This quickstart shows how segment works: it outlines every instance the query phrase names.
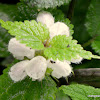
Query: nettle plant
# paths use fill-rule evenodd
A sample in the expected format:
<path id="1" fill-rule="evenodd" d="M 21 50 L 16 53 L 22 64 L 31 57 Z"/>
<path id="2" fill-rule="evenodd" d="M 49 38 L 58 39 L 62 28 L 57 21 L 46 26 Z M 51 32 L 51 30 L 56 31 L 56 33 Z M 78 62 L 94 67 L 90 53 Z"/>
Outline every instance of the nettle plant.
<path id="1" fill-rule="evenodd" d="M 70 98 L 73 100 L 83 100 L 82 97 L 85 100 L 89 100 L 88 94 L 89 95 L 98 95 L 100 92 L 100 90 L 89 86 L 82 85 L 76 84 L 72 84 L 68 86 L 64 86 L 58 87 L 55 81 L 59 81 L 58 79 L 63 78 L 61 77 L 68 78 L 72 72 L 73 74 L 73 69 L 71 65 L 71 63 L 79 64 L 83 59 L 89 59 L 93 58 L 100 59 L 100 57 L 96 55 L 94 55 L 89 51 L 84 50 L 82 46 L 80 44 L 79 45 L 77 40 L 74 40 L 72 34 L 74 33 L 73 26 L 70 22 L 69 19 L 65 18 L 63 14 L 60 10 L 55 9 L 55 7 L 60 6 L 67 3 L 67 4 L 71 1 L 69 0 L 61 0 L 61 2 L 58 0 L 29 0 L 31 1 L 27 4 L 30 5 L 31 3 L 36 6 L 34 6 L 36 13 L 34 12 L 33 11 L 34 15 L 33 19 L 36 17 L 36 20 L 32 20 L 18 21 L 10 22 L 12 21 L 6 21 L 6 22 L 0 19 L 1 26 L 7 30 L 9 34 L 13 36 L 10 40 L 8 44 L 8 50 L 17 60 L 5 70 L 3 75 L 0 78 L 0 100 L 58 100 L 58 98 L 61 98 L 60 95 L 63 95 L 62 98 L 66 98 L 69 100 Z M 85 95 L 84 93 L 85 90 Z"/>

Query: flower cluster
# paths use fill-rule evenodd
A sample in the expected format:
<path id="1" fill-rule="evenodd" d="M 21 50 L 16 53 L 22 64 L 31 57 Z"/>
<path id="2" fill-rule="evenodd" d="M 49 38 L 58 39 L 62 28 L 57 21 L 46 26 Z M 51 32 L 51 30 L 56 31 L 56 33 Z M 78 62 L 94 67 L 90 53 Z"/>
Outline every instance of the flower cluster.
<path id="1" fill-rule="evenodd" d="M 40 12 L 37 17 L 37 22 L 42 22 L 40 23 L 47 24 L 45 25 L 49 28 L 50 36 L 51 40 L 54 36 L 59 35 L 66 35 L 68 37 L 70 35 L 69 28 L 67 25 L 61 22 L 58 22 L 54 23 L 54 18 L 49 12 L 43 11 L 44 12 Z"/>
<path id="2" fill-rule="evenodd" d="M 37 80 L 41 81 L 45 76 L 45 75 L 47 68 L 51 68 L 52 70 L 51 75 L 54 77 L 58 78 L 58 79 L 62 77 L 66 77 L 69 76 L 72 71 L 72 67 L 70 65 L 71 62 L 76 63 L 82 62 L 81 61 L 82 59 L 79 55 L 78 58 L 80 59 L 74 59 L 70 62 L 65 60 L 63 62 L 58 60 L 54 61 L 53 61 L 51 57 L 51 59 L 47 59 L 42 56 L 35 56 L 35 52 L 37 51 L 32 49 L 28 47 L 27 48 L 25 44 L 21 44 L 19 41 L 14 38 L 12 38 L 9 42 L 8 49 L 9 53 L 10 51 L 16 59 L 23 60 L 12 66 L 9 72 L 9 74 L 12 80 L 16 81 L 15 82 L 23 80 L 27 75 L 31 78 L 32 78 L 33 81 Z M 40 12 L 37 17 L 37 22 L 42 22 L 40 23 L 46 24 L 47 28 L 48 27 L 50 34 L 50 38 L 51 40 L 54 36 L 59 35 L 66 35 L 68 37 L 70 35 L 69 28 L 67 25 L 61 22 L 58 22 L 54 23 L 54 18 L 49 12 L 43 11 L 44 12 Z M 23 61 L 24 57 L 26 57 L 31 60 L 24 60 Z"/>

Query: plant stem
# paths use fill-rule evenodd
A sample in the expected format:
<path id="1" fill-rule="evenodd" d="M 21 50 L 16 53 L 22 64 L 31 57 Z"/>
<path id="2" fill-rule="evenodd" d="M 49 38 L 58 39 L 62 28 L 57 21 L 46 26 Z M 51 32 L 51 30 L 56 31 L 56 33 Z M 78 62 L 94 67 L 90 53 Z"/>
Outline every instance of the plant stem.
<path id="1" fill-rule="evenodd" d="M 70 21 L 71 20 L 74 13 L 75 1 L 77 0 L 72 0 L 70 3 L 67 15 L 67 17 Z"/>
<path id="2" fill-rule="evenodd" d="M 95 39 L 98 35 L 96 34 L 94 37 L 82 45 L 84 47 L 86 47 L 90 45 Z"/>
<path id="3" fill-rule="evenodd" d="M 100 68 L 88 68 L 84 69 L 76 69 L 74 70 L 75 76 L 73 76 L 69 78 L 69 83 L 74 82 L 76 82 L 82 84 L 86 84 L 96 87 L 100 87 Z"/>

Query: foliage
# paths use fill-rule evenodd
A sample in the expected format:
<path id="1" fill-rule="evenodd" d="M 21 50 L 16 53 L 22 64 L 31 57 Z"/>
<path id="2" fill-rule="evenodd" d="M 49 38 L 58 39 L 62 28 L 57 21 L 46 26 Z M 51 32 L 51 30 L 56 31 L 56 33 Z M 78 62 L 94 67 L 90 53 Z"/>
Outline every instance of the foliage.
<path id="1" fill-rule="evenodd" d="M 3 75 L 0 76 L 0 100 L 9 100 L 7 99 L 14 100 L 34 100 L 32 99 L 39 100 L 55 100 L 55 94 L 57 90 L 55 82 L 49 77 L 47 77 L 41 82 L 36 81 L 34 82 L 30 79 L 28 77 L 24 80 L 19 82 L 14 83 L 9 76 L 8 73 L 10 67 L 5 70 L 4 71 Z"/>
<path id="2" fill-rule="evenodd" d="M 56 94 L 56 100 L 71 100 L 70 96 L 69 98 L 68 95 L 64 94 L 62 90 L 58 90 Z"/>
<path id="3" fill-rule="evenodd" d="M 5 57 L 9 55 L 8 51 L 7 50 L 7 45 L 9 41 L 9 40 L 11 37 L 5 29 L 3 29 L 0 25 L 0 57 Z M 3 21 L 8 21 L 8 20 L 12 21 L 14 16 L 15 6 L 13 5 L 0 4 L 0 19 L 5 20 Z M 9 10 L 8 11 L 8 9 L 9 9 Z"/>
<path id="4" fill-rule="evenodd" d="M 26 3 L 21 1 L 21 3 L 20 1 L 17 5 L 17 9 L 16 16 L 13 18 L 18 21 L 31 20 L 35 19 L 39 11 L 38 10 L 36 7 L 29 5 Z"/>
<path id="5" fill-rule="evenodd" d="M 27 21 L 27 20 L 23 22 L 19 22 L 15 21 L 14 23 L 9 21 L 5 22 L 2 20 L 0 20 L 0 22 L 2 26 L 3 27 L 8 30 L 9 30 L 8 32 L 12 35 L 16 37 L 16 38 L 21 41 L 20 42 L 25 44 L 33 49 L 37 49 L 40 50 L 44 49 L 44 43 L 46 39 L 48 42 L 49 36 L 49 31 L 46 26 L 41 23 L 37 23 L 37 22 L 33 20 L 31 21 Z M 82 45 L 77 44 L 77 41 L 76 40 L 72 40 L 72 37 L 66 37 L 66 35 L 58 35 L 53 38 L 49 44 L 50 45 L 52 46 L 50 48 L 46 48 L 44 52 L 44 53 L 49 59 L 51 58 L 55 60 L 58 58 L 59 60 L 63 60 L 65 59 L 70 61 L 74 58 L 75 59 L 77 59 L 77 55 L 78 56 L 82 57 L 86 59 L 96 58 L 100 58 L 97 56 L 92 55 L 92 53 L 88 51 L 82 50 L 84 49 L 80 46 Z"/>
<path id="6" fill-rule="evenodd" d="M 82 99 L 87 100 L 94 100 L 94 98 L 93 97 L 89 97 L 89 95 L 100 95 L 100 89 L 97 88 L 97 89 L 93 87 L 89 86 L 82 85 L 78 84 L 72 84 L 68 86 L 62 86 L 58 89 L 63 90 L 63 92 L 72 98 L 72 100 L 84 100 Z M 100 98 L 99 97 L 95 97 L 95 100 L 99 100 Z"/>
<path id="7" fill-rule="evenodd" d="M 91 45 L 92 47 L 95 51 L 96 52 L 100 55 L 100 36 L 97 36 L 94 41 L 93 41 Z"/>
<path id="8" fill-rule="evenodd" d="M 100 8 L 100 0 L 94 0 L 96 1 L 92 0 L 88 10 L 87 17 L 87 19 L 86 26 L 91 37 L 95 37 L 93 38 L 94 40 L 92 42 L 92 47 L 95 51 L 96 52 L 100 54 L 100 44 L 99 46 L 100 40 L 100 27 L 99 29 L 100 25 L 100 10 L 99 12 Z"/>
<path id="9" fill-rule="evenodd" d="M 67 60 L 71 61 L 73 58 L 77 60 L 77 56 L 87 59 L 95 58 L 100 59 L 100 57 L 92 54 L 91 52 L 100 54 L 100 4 L 100 0 L 20 0 L 20 2 L 16 5 L 18 6 L 12 5 L 0 4 L 0 24 L 1 22 L 0 31 L 0 57 L 5 57 L 4 61 L 0 62 L 3 66 L 7 66 L 9 67 L 5 69 L 3 73 L 0 77 L 0 100 L 54 100 L 88 100 L 99 100 L 100 98 L 100 97 L 89 97 L 89 95 L 100 95 L 100 89 L 89 86 L 77 84 L 62 85 L 64 86 L 59 87 L 59 80 L 55 79 L 55 78 L 50 76 L 52 69 L 48 68 L 46 72 L 46 76 L 45 77 L 41 82 L 37 81 L 32 81 L 28 76 L 22 81 L 16 82 L 12 81 L 8 73 L 12 65 L 8 66 L 10 62 L 11 64 L 13 60 L 13 58 L 9 54 L 7 49 L 7 45 L 11 37 L 10 35 L 15 36 L 17 40 L 29 47 L 33 49 L 37 49 L 35 56 L 38 55 L 44 56 L 48 59 L 52 59 L 54 60 L 58 59 L 62 61 Z M 46 26 L 39 22 L 38 24 L 35 20 L 38 14 L 38 13 L 42 11 L 46 11 L 50 12 L 53 16 L 55 20 L 55 22 L 62 22 L 66 24 L 69 28 L 70 32 L 70 36 L 68 38 L 64 35 L 60 35 L 56 36 L 51 39 L 50 38 L 49 33 L 50 35 L 49 30 Z M 91 61 L 84 60 L 80 65 L 71 65 L 75 67 L 72 69 L 79 68 L 89 68 L 93 67 L 98 68 L 100 67 L 100 61 L 92 59 Z M 72 15 L 71 22 L 67 17 L 70 15 L 68 14 Z M 77 43 L 81 43 L 84 46 L 86 50 L 82 49 L 84 48 L 79 44 Z M 94 81 L 96 81 L 96 79 L 94 76 Z M 57 85 L 58 83 L 58 88 L 56 87 Z M 85 51 L 87 50 L 91 50 L 90 51 Z M 55 84 L 55 80 L 57 81 Z M 92 80 L 88 80 L 89 82 Z M 84 81 L 79 80 L 82 82 Z M 92 51 L 93 48 L 94 51 Z M 10 22 L 13 21 L 15 22 Z"/>
<path id="10" fill-rule="evenodd" d="M 0 22 L 5 29 L 10 30 L 8 31 L 11 35 L 16 36 L 17 39 L 21 41 L 21 43 L 25 43 L 25 44 L 33 49 L 43 49 L 44 47 L 43 42 L 47 39 L 49 38 L 49 32 L 45 25 L 44 25 L 40 23 L 37 24 L 37 22 L 33 20 L 31 21 L 24 21 L 24 24 L 23 22 L 19 22 L 15 21 L 14 23 L 9 21 L 5 22 L 2 20 L 0 20 Z"/>
<path id="11" fill-rule="evenodd" d="M 7 52 L 7 47 L 8 41 L 9 41 L 11 37 L 7 32 L 6 30 L 1 27 L 0 28 L 0 57 L 5 57 L 9 55 L 8 50 Z"/>
<path id="12" fill-rule="evenodd" d="M 78 39 L 78 43 L 83 44 L 89 40 L 90 39 L 92 38 L 90 36 L 85 25 L 86 21 L 86 16 L 88 8 L 89 4 L 90 6 L 90 1 L 92 0 L 76 0 L 75 4 L 73 17 L 72 17 L 71 21 L 74 26 L 74 31 L 75 35 L 74 33 L 73 36 L 77 41 Z"/>
<path id="13" fill-rule="evenodd" d="M 83 50 L 83 49 L 79 43 L 78 45 L 76 40 L 72 40 L 72 37 L 66 37 L 66 35 L 61 35 L 63 36 L 59 35 L 57 36 L 55 36 L 50 42 L 51 47 L 46 49 L 45 48 L 44 54 L 50 59 L 51 58 L 55 60 L 58 58 L 60 60 L 64 60 L 65 59 L 70 61 L 74 58 L 75 59 L 77 59 L 77 55 L 86 59 L 96 58 L 100 58 L 93 55 L 92 54 L 91 52 Z"/>
<path id="14" fill-rule="evenodd" d="M 25 3 L 28 2 L 26 3 L 30 6 L 35 6 L 41 9 L 42 8 L 54 8 L 58 6 L 65 5 L 63 4 L 67 4 L 72 0 L 20 0 Z"/>

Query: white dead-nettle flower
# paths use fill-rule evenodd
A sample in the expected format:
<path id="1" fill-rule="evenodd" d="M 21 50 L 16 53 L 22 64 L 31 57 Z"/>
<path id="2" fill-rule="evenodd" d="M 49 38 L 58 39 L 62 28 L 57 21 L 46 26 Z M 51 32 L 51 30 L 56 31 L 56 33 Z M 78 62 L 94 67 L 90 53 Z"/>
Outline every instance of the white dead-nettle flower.
<path id="1" fill-rule="evenodd" d="M 26 60 L 19 62 L 11 67 L 10 72 L 9 70 L 9 74 L 12 80 L 15 82 L 23 80 L 27 75 L 31 78 L 32 78 L 32 81 L 39 80 L 40 81 L 44 78 L 47 67 L 47 62 L 45 58 L 41 56 L 36 56 L 38 57 L 34 57 L 32 60 L 28 61 L 30 60 Z"/>
<path id="2" fill-rule="evenodd" d="M 80 62 L 84 59 L 78 55 L 77 58 L 78 59 L 72 59 L 71 62 L 77 64 L 82 63 Z"/>
<path id="3" fill-rule="evenodd" d="M 53 70 L 51 74 L 52 76 L 58 78 L 65 77 L 69 76 L 72 71 L 72 67 L 65 61 L 62 62 L 58 60 L 54 61 L 53 60 L 49 60 L 45 61 L 47 60 L 43 57 L 41 56 L 37 56 L 35 57 L 29 61 L 30 60 L 25 60 L 18 63 L 12 66 L 9 72 L 9 74 L 12 80 L 15 82 L 23 80 L 27 75 L 31 78 L 32 78 L 32 81 L 39 80 L 37 81 L 41 81 L 45 76 L 45 74 L 47 67 L 52 69 Z"/>
<path id="4" fill-rule="evenodd" d="M 29 58 L 30 59 L 32 59 L 34 56 L 35 52 L 36 51 L 28 47 L 24 44 L 22 44 L 17 40 L 15 39 L 17 38 L 13 38 L 11 39 L 10 40 L 8 46 L 8 51 L 12 53 L 14 57 L 20 60 L 24 59 L 25 56 Z"/>
<path id="5" fill-rule="evenodd" d="M 36 56 L 38 57 L 34 57 L 33 59 L 29 61 L 28 65 L 27 65 L 25 70 L 28 76 L 32 78 L 32 80 L 42 80 L 44 78 L 47 67 L 47 63 L 45 58 L 41 56 Z"/>
<path id="6" fill-rule="evenodd" d="M 61 22 L 58 22 L 54 23 L 54 19 L 52 15 L 48 12 L 42 11 L 44 12 L 40 12 L 37 17 L 37 22 L 42 22 L 43 24 L 47 24 L 45 25 L 49 28 L 50 34 L 50 38 L 52 38 L 57 35 L 66 35 L 68 37 L 70 34 L 69 27 L 65 24 Z"/>
<path id="7" fill-rule="evenodd" d="M 50 37 L 52 38 L 57 35 L 66 35 L 68 37 L 70 35 L 69 31 L 69 27 L 65 24 L 61 22 L 56 22 L 56 23 L 52 25 L 49 29 L 50 33 Z"/>
<path id="8" fill-rule="evenodd" d="M 51 68 L 53 70 L 51 74 L 53 75 L 51 76 L 58 78 L 58 79 L 62 77 L 66 77 L 69 76 L 72 71 L 72 67 L 65 61 L 61 62 L 63 61 L 55 60 L 57 61 L 48 60 L 48 68 Z"/>
<path id="9" fill-rule="evenodd" d="M 64 60 L 63 62 L 58 60 L 55 61 L 51 60 L 47 60 L 43 57 L 42 56 L 38 56 L 34 57 L 35 53 L 35 50 L 32 49 L 28 47 L 24 44 L 22 44 L 14 38 L 12 38 L 9 42 L 8 47 L 8 51 L 10 51 L 13 55 L 16 58 L 21 60 L 24 59 L 25 56 L 30 59 L 32 60 L 28 60 L 22 61 L 18 63 L 11 67 L 9 74 L 12 80 L 14 80 L 16 82 L 24 79 L 27 75 L 31 78 L 32 78 L 33 81 L 37 80 L 41 81 L 44 78 L 47 67 L 52 69 L 53 70 L 51 74 L 54 77 L 58 78 L 65 77 L 69 76 L 72 71 L 72 66 L 71 68 L 70 63 L 73 62 L 73 63 L 77 63 L 81 62 L 81 61 L 83 58 L 79 56 L 78 55 L 77 59 L 72 59 L 72 62 Z M 48 12 L 43 11 L 38 14 L 37 19 L 38 22 L 42 22 L 43 24 L 47 24 L 45 25 L 49 28 L 50 34 L 50 38 L 52 38 L 57 35 L 66 35 L 68 37 L 70 35 L 69 28 L 68 26 L 61 22 L 58 22 L 54 23 L 54 19 L 52 15 Z"/>
<path id="10" fill-rule="evenodd" d="M 71 62 L 67 60 L 65 60 L 63 61 L 69 64 L 71 64 Z"/>
<path id="11" fill-rule="evenodd" d="M 42 22 L 44 25 L 45 23 L 48 28 L 52 25 L 54 24 L 54 18 L 51 14 L 51 13 L 44 11 L 43 11 L 39 13 L 37 17 L 37 22 Z"/>
<path id="12" fill-rule="evenodd" d="M 15 82 L 23 80 L 27 75 L 25 71 L 25 68 L 29 61 L 30 60 L 27 60 L 19 62 L 11 67 L 9 74 L 12 80 L 16 81 Z"/>

